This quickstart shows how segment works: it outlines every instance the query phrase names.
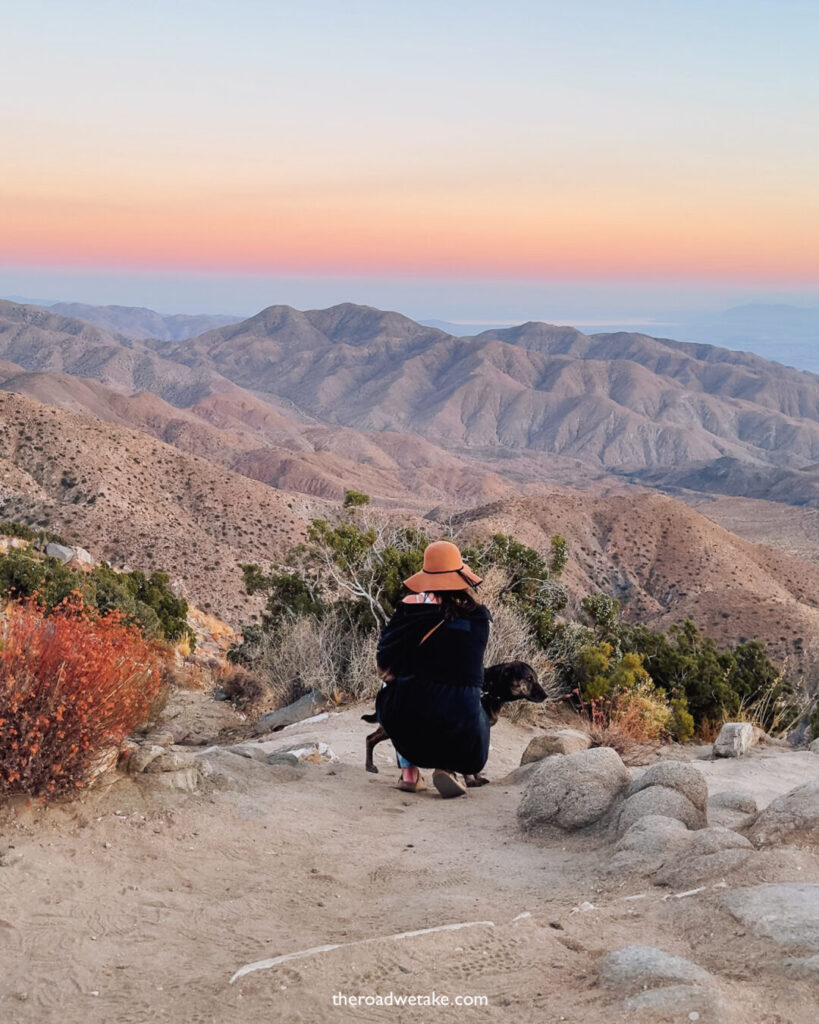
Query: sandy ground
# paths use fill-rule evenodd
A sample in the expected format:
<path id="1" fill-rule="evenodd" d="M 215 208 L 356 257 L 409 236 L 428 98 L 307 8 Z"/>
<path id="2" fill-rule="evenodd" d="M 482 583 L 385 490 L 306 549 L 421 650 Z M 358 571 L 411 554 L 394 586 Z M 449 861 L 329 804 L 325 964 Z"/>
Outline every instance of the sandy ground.
<path id="1" fill-rule="evenodd" d="M 218 772 L 195 794 L 160 792 L 150 776 L 125 776 L 70 807 L 12 807 L 0 813 L 0 1018 L 3 1024 L 138 1024 L 165 1019 L 183 1024 L 230 1024 L 255 1021 L 332 1022 L 600 1022 L 691 1018 L 683 999 L 678 1016 L 658 1018 L 625 1013 L 622 997 L 599 986 L 596 967 L 602 954 L 635 942 L 690 958 L 714 973 L 732 1023 L 807 1024 L 816 1020 L 816 989 L 782 974 L 783 952 L 748 935 L 720 904 L 720 885 L 683 898 L 643 882 L 605 875 L 609 847 L 600 839 L 574 836 L 547 842 L 524 839 L 515 823 L 520 787 L 499 781 L 517 764 L 534 728 L 499 722 L 486 772 L 494 783 L 455 801 L 442 801 L 434 791 L 411 796 L 398 791 L 388 743 L 378 749 L 379 776 L 363 771 L 364 724 L 357 708 L 279 735 L 285 740 L 312 736 L 327 741 L 340 759 L 334 765 L 274 768 L 226 753 L 209 754 Z M 762 803 L 819 772 L 819 757 L 780 750 L 739 762 L 701 762 L 712 791 L 740 788 L 756 792 Z M 765 880 L 819 882 L 819 861 L 813 851 L 789 848 L 783 857 L 765 858 L 753 875 L 728 878 L 731 886 Z M 339 1007 L 337 997 L 390 995 L 488 998 L 486 1007 Z M 230 981 L 243 965 L 327 944 L 339 947 L 281 963 Z M 395 938 L 399 934 L 459 924 L 467 926 Z"/>

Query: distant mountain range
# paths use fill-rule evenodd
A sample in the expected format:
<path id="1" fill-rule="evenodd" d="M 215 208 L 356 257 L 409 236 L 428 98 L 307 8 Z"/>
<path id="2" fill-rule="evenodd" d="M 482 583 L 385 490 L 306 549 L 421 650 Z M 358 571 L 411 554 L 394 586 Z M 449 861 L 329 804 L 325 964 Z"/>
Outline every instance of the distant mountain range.
<path id="1" fill-rule="evenodd" d="M 157 339 L 165 341 L 176 341 L 194 337 L 208 330 L 235 322 L 242 318 L 226 315 L 189 315 L 183 314 L 165 315 L 146 308 L 114 305 L 96 306 L 77 303 L 60 302 L 49 306 L 50 311 L 63 316 L 84 320 L 131 339 Z"/>
<path id="2" fill-rule="evenodd" d="M 814 372 L 819 372 L 819 308 L 779 305 L 750 304 L 721 311 L 669 311 L 643 323 L 619 323 L 613 320 L 607 323 L 588 324 L 580 320 L 572 320 L 570 325 L 585 333 L 607 333 L 636 332 L 652 336 L 669 335 L 678 340 L 710 344 L 736 350 L 752 352 L 767 359 Z M 484 331 L 495 329 L 497 325 L 460 324 L 438 320 L 424 320 L 424 324 L 436 327 L 457 336 L 473 336 Z"/>
<path id="3" fill-rule="evenodd" d="M 281 482 L 283 459 L 305 489 L 330 496 L 342 489 L 340 477 L 357 467 L 356 480 L 372 478 L 372 493 L 387 500 L 440 495 L 458 483 L 464 504 L 490 498 L 505 481 L 526 484 L 611 485 L 615 479 L 649 486 L 777 498 L 804 505 L 819 501 L 819 480 L 811 468 L 819 459 L 819 377 L 737 351 L 628 333 L 585 335 L 572 328 L 535 323 L 458 338 L 395 313 L 349 304 L 306 312 L 275 305 L 248 319 L 182 341 L 135 340 L 80 320 L 21 305 L 0 302 L 0 358 L 8 363 L 3 386 L 110 418 L 127 423 L 132 415 L 144 430 L 146 403 L 122 402 L 122 397 L 148 392 L 166 404 L 147 417 L 158 436 L 175 434 L 177 443 L 193 451 L 201 443 L 223 451 L 221 460 L 267 482 Z M 90 387 L 21 375 L 14 366 L 26 372 L 91 379 L 120 394 L 117 403 Z"/>

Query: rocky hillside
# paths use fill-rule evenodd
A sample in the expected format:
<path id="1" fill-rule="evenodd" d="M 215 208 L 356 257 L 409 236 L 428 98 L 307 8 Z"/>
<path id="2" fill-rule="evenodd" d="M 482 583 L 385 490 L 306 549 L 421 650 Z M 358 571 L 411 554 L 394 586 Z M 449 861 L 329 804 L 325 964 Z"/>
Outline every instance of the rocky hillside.
<path id="1" fill-rule="evenodd" d="M 303 538 L 308 520 L 326 509 L 323 503 L 272 488 L 229 471 L 204 458 L 186 454 L 147 435 L 37 403 L 20 395 L 0 393 L 0 517 L 44 524 L 116 566 L 167 571 L 193 601 L 237 625 L 256 609 L 243 594 L 240 565 L 248 561 L 273 562 Z"/>
<path id="2" fill-rule="evenodd" d="M 553 532 L 565 535 L 571 552 L 564 578 L 576 600 L 598 590 L 615 595 L 622 603 L 626 617 L 665 628 L 690 616 L 704 632 L 726 642 L 759 637 L 779 660 L 789 659 L 793 667 L 819 665 L 819 565 L 738 537 L 682 503 L 661 495 L 647 493 L 599 498 L 567 491 L 551 493 L 548 498 L 504 500 L 464 514 L 455 521 L 466 533 L 486 537 L 497 531 L 508 532 L 537 549 L 545 550 Z"/>

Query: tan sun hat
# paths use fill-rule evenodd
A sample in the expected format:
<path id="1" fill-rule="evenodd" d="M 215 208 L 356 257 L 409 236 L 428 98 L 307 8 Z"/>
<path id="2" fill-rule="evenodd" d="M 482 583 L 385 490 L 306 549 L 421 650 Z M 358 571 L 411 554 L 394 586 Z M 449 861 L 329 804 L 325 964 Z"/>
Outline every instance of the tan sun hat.
<path id="1" fill-rule="evenodd" d="M 429 544 L 424 552 L 423 570 L 403 582 L 412 592 L 465 590 L 478 585 L 483 581 L 463 561 L 460 551 L 455 544 L 445 541 L 439 541 Z"/>

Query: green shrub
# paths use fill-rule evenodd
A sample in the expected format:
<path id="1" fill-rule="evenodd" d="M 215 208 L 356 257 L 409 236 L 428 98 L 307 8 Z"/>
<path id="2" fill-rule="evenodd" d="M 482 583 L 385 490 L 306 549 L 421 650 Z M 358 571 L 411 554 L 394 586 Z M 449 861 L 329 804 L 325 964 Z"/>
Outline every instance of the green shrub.
<path id="1" fill-rule="evenodd" d="M 195 635 L 187 622 L 188 603 L 172 593 L 167 574 L 156 572 L 148 576 L 141 572 L 119 573 L 103 562 L 88 573 L 70 568 L 54 558 L 39 556 L 30 549 L 13 549 L 0 556 L 0 596 L 18 600 L 34 597 L 45 612 L 51 612 L 73 593 L 78 592 L 86 606 L 101 613 L 120 611 L 128 622 L 136 624 L 145 636 L 177 642 L 187 637 L 193 650 L 195 646 Z"/>
<path id="2" fill-rule="evenodd" d="M 349 489 L 345 491 L 343 506 L 346 509 L 365 506 L 370 504 L 371 500 L 370 496 L 362 492 Z"/>

